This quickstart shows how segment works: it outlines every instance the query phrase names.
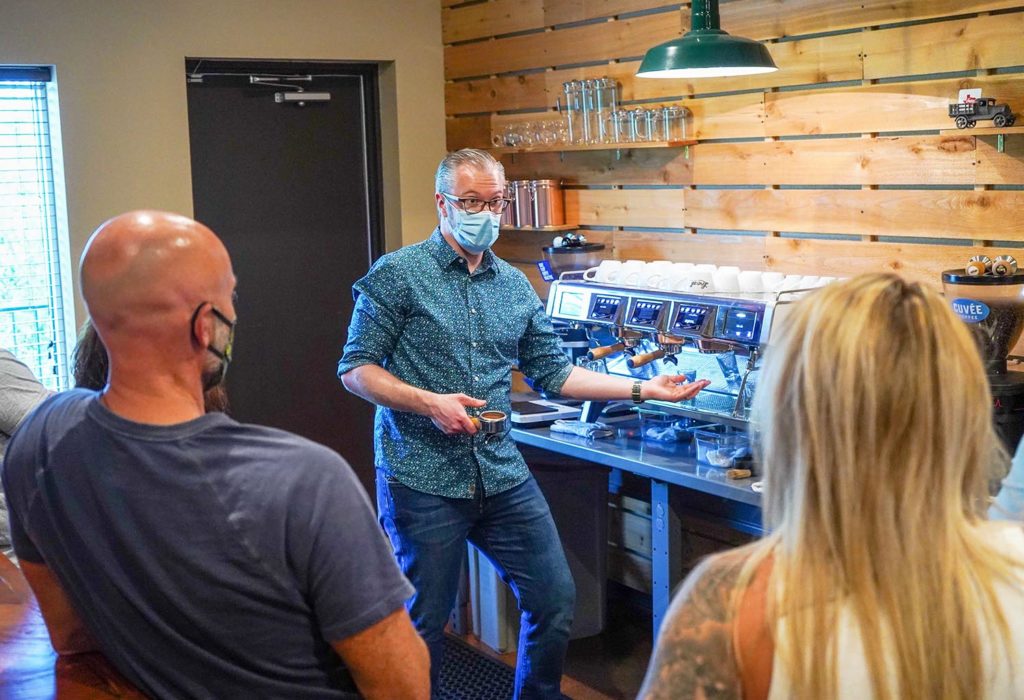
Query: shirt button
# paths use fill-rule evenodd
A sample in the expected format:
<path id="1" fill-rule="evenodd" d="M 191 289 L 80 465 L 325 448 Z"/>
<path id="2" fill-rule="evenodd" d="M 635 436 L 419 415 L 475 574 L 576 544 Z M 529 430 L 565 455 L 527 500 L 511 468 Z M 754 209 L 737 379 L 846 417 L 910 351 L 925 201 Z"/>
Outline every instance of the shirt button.
<path id="1" fill-rule="evenodd" d="M 476 348 L 477 346 L 477 342 L 474 341 L 471 343 L 472 347 Z"/>
<path id="2" fill-rule="evenodd" d="M 479 381 L 479 377 L 478 376 L 474 376 L 473 378 L 475 382 L 477 382 Z"/>
<path id="3" fill-rule="evenodd" d="M 475 308 L 471 308 L 470 311 L 471 314 L 476 314 L 476 310 Z"/>

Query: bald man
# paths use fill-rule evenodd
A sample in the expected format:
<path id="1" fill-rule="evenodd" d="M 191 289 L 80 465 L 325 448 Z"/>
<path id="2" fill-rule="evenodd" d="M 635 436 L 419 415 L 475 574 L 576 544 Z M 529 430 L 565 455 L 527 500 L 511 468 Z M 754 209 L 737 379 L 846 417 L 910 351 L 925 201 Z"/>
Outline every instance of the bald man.
<path id="1" fill-rule="evenodd" d="M 183 216 L 142 210 L 103 223 L 88 242 L 81 264 L 82 294 L 110 358 L 109 381 L 103 393 L 75 389 L 47 400 L 22 426 L 9 444 L 3 479 L 10 506 L 13 545 L 41 607 L 55 649 L 62 654 L 100 649 L 126 677 L 151 696 L 173 698 L 285 697 L 290 698 L 429 698 L 428 656 L 403 606 L 413 591 L 398 569 L 359 482 L 341 457 L 326 448 L 283 431 L 237 423 L 224 415 L 204 413 L 203 392 L 221 382 L 229 365 L 236 317 L 233 302 L 235 281 L 227 251 L 211 230 Z"/>

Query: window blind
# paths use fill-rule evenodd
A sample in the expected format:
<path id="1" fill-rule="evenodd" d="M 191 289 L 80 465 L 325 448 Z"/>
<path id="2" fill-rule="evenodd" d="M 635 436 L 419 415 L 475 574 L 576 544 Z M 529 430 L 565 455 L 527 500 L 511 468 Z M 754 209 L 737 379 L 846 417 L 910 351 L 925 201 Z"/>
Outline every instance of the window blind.
<path id="1" fill-rule="evenodd" d="M 59 152 L 59 125 L 53 103 L 56 99 L 55 84 L 48 79 L 49 69 L 0 67 L 0 346 L 9 350 L 30 368 L 49 389 L 57 390 L 69 388 L 69 336 L 74 334 L 74 326 L 66 220 Z"/>

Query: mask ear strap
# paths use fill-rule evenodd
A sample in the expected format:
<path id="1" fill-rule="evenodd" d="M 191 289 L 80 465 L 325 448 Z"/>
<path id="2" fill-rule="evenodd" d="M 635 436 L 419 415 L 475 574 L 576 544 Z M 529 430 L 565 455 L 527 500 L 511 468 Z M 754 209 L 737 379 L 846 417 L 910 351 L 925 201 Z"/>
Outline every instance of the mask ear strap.
<path id="1" fill-rule="evenodd" d="M 202 343 L 195 330 L 195 325 L 199 315 L 203 307 L 207 302 L 202 302 L 197 306 L 190 319 L 190 334 L 192 338 L 198 345 Z"/>

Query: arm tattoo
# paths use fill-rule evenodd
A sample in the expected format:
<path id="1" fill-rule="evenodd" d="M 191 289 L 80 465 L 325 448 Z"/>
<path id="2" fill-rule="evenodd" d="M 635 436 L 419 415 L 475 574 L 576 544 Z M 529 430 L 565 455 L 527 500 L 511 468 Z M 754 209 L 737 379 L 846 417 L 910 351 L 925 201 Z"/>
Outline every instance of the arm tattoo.
<path id="1" fill-rule="evenodd" d="M 706 560 L 689 575 L 672 602 L 661 631 L 639 697 L 643 700 L 659 700 L 673 698 L 703 700 L 741 700 L 742 687 L 732 647 L 732 625 L 728 617 L 731 596 L 745 558 L 727 554 Z"/>

